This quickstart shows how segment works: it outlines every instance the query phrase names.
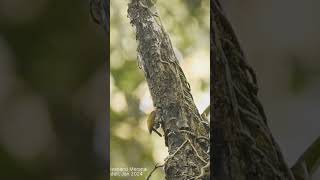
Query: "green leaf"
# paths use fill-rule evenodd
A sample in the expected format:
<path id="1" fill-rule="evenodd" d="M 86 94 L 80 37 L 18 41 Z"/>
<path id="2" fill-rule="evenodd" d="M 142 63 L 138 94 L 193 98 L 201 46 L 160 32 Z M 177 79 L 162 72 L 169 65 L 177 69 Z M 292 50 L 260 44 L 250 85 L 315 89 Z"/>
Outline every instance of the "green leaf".
<path id="1" fill-rule="evenodd" d="M 201 115 L 202 116 L 206 116 L 204 117 L 208 116 L 209 112 L 210 114 L 210 103 L 206 109 L 205 109 Z"/>
<path id="2" fill-rule="evenodd" d="M 296 179 L 297 180 L 308 180 L 318 168 L 320 164 L 320 138 L 319 136 L 303 154 L 292 167 L 291 169 Z"/>

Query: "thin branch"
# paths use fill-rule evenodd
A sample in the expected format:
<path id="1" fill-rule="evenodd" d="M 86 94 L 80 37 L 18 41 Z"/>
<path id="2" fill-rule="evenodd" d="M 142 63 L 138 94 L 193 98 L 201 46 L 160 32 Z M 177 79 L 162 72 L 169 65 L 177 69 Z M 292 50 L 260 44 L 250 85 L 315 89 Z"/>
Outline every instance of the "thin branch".
<path id="1" fill-rule="evenodd" d="M 159 168 L 164 166 L 164 164 L 160 165 L 156 164 L 152 171 L 150 172 L 146 179 L 147 180 L 149 180 L 151 177 L 154 171 Z"/>

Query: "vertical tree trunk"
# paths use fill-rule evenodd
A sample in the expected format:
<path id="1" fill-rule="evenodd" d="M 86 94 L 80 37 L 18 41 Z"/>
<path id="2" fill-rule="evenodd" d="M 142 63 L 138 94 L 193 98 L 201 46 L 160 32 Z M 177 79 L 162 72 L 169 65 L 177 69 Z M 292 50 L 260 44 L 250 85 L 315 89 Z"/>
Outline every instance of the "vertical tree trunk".
<path id="1" fill-rule="evenodd" d="M 212 171 L 215 180 L 292 180 L 294 179 L 284 160 L 279 148 L 274 140 L 268 127 L 263 109 L 257 97 L 257 84 L 255 74 L 251 67 L 246 63 L 245 58 L 230 24 L 227 19 L 218 0 L 211 0 L 211 48 L 212 66 L 211 70 L 212 74 L 212 91 L 213 103 L 211 117 L 212 136 L 213 162 Z"/>
<path id="2" fill-rule="evenodd" d="M 153 101 L 156 113 L 156 119 L 155 128 L 160 125 L 165 134 L 165 143 L 168 148 L 169 154 L 164 167 L 166 179 L 174 180 L 187 179 L 209 179 L 209 125 L 207 120 L 200 115 L 194 103 L 193 98 L 190 92 L 190 87 L 174 53 L 170 39 L 163 27 L 159 16 L 151 0 L 132 0 L 128 6 L 128 13 L 131 23 L 135 27 L 136 33 L 136 38 L 138 42 L 138 56 L 140 60 L 141 69 L 143 70 Z"/>

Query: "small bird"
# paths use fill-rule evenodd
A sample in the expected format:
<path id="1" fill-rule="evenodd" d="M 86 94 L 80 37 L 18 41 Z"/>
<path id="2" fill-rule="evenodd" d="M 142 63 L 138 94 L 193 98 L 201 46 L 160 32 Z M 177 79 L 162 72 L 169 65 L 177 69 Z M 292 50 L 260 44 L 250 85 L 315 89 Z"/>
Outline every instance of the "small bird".
<path id="1" fill-rule="evenodd" d="M 150 135 L 152 132 L 152 131 L 156 132 L 161 138 L 162 136 L 154 127 L 154 126 L 156 115 L 155 111 L 152 111 L 149 116 L 147 120 L 147 124 Z"/>

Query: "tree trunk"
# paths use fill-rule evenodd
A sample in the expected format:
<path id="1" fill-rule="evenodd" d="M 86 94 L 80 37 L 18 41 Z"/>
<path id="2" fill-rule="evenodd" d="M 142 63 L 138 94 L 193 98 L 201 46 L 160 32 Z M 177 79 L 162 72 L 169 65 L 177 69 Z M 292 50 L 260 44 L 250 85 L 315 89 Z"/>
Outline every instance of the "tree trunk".
<path id="1" fill-rule="evenodd" d="M 170 39 L 163 27 L 159 16 L 153 4 L 150 0 L 132 0 L 128 6 L 128 13 L 131 23 L 135 27 L 136 33 L 136 38 L 138 42 L 138 56 L 140 66 L 144 73 L 154 104 L 156 115 L 156 122 L 154 127 L 158 128 L 160 124 L 164 132 L 165 144 L 168 147 L 169 155 L 166 160 L 164 168 L 166 179 L 174 180 L 191 179 L 209 179 L 209 124 L 207 120 L 200 115 L 194 103 L 193 98 L 190 92 L 190 86 L 186 79 L 173 50 Z"/>
<path id="2" fill-rule="evenodd" d="M 211 48 L 212 66 L 211 70 L 212 74 L 212 103 L 211 124 L 213 160 L 213 165 L 211 171 L 215 180 L 293 180 L 294 178 L 291 173 L 284 160 L 278 145 L 276 143 L 267 124 L 266 117 L 262 106 L 257 97 L 257 84 L 255 74 L 251 67 L 246 63 L 245 58 L 231 26 L 226 17 L 218 0 L 211 0 Z"/>

